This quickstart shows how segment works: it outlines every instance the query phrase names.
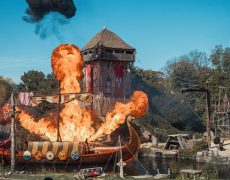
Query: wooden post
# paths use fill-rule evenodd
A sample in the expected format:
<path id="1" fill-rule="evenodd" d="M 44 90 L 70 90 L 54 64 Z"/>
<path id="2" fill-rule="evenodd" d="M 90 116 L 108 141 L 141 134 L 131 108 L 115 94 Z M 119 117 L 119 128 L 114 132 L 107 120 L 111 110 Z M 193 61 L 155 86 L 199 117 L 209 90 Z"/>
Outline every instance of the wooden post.
<path id="1" fill-rule="evenodd" d="M 206 124 L 207 138 L 207 142 L 209 147 L 211 147 L 211 143 L 210 128 L 210 93 L 208 89 L 208 83 L 206 83 Z"/>
<path id="2" fill-rule="evenodd" d="M 206 87 L 205 88 L 201 88 L 197 86 L 190 88 L 182 88 L 182 95 L 185 92 L 205 92 L 206 94 L 206 126 L 207 140 L 206 138 L 208 145 L 209 148 L 211 145 L 210 129 L 210 93 L 208 87 L 208 83 L 206 83 Z"/>
<path id="3" fill-rule="evenodd" d="M 59 91 L 58 96 L 59 96 L 58 99 L 58 112 L 57 127 L 57 140 L 58 142 L 63 140 L 61 140 L 60 132 L 60 128 L 59 130 L 60 126 L 60 108 L 61 100 L 60 85 L 60 80 L 58 83 L 58 93 Z"/>
<path id="4" fill-rule="evenodd" d="M 15 116 L 16 112 L 15 105 L 15 100 L 13 92 L 11 95 L 11 172 L 14 172 L 15 170 Z"/>

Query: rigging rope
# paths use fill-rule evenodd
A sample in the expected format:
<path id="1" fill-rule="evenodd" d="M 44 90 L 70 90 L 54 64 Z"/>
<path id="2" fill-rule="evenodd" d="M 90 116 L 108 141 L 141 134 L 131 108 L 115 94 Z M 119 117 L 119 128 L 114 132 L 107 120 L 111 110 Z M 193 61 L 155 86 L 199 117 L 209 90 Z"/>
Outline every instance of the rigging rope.
<path id="1" fill-rule="evenodd" d="M 110 161 L 112 156 L 114 153 L 114 151 L 110 156 L 109 160 L 106 165 L 102 172 L 103 174 L 106 169 Z"/>
<path id="2" fill-rule="evenodd" d="M 136 157 L 137 162 L 139 163 L 141 167 L 145 170 L 146 174 L 150 174 L 149 173 L 146 169 L 138 159 L 138 157 L 136 155 L 131 152 L 133 151 L 129 151 L 131 150 L 127 147 L 128 151 L 134 156 L 132 157 Z"/>
<path id="3" fill-rule="evenodd" d="M 116 166 L 116 162 L 118 162 L 117 158 L 118 158 L 117 154 L 119 153 L 117 152 L 116 151 L 115 157 L 113 169 L 113 172 L 115 172 Z"/>

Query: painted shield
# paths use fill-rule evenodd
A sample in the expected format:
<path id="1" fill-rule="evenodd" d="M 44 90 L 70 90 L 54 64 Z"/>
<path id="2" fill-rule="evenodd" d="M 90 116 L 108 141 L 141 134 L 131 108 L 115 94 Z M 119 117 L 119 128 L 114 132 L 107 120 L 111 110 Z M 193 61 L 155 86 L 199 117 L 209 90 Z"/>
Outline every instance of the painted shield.
<path id="1" fill-rule="evenodd" d="M 73 151 L 71 154 L 71 159 L 76 160 L 78 160 L 80 157 L 80 155 L 77 151 Z"/>
<path id="2" fill-rule="evenodd" d="M 46 155 L 46 159 L 51 161 L 52 160 L 54 159 L 54 153 L 52 151 L 48 151 Z"/>
<path id="3" fill-rule="evenodd" d="M 63 161 L 67 159 L 67 155 L 65 151 L 60 151 L 58 155 L 59 160 L 62 160 Z"/>
<path id="4" fill-rule="evenodd" d="M 39 151 L 38 151 L 34 154 L 34 158 L 37 160 L 41 160 L 43 156 L 41 152 Z"/>
<path id="5" fill-rule="evenodd" d="M 27 160 L 31 159 L 31 155 L 30 151 L 24 151 L 23 154 L 23 159 L 27 161 Z"/>

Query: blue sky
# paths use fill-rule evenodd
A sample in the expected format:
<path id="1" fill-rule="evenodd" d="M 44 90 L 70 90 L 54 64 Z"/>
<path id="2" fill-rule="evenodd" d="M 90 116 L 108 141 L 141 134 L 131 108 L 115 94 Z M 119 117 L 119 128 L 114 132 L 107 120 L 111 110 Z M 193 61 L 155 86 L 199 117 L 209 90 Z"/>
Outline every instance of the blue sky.
<path id="1" fill-rule="evenodd" d="M 75 0 L 77 7 L 77 12 L 75 17 L 71 19 L 69 23 L 59 27 L 60 39 L 51 34 L 46 39 L 42 39 L 34 33 L 35 25 L 24 22 L 21 17 L 25 15 L 25 10 L 27 6 L 25 0 L 0 0 L 0 76 L 8 77 L 12 79 L 16 82 L 20 82 L 20 76 L 29 70 L 38 70 L 47 73 L 51 73 L 50 58 L 53 49 L 61 43 L 67 43 L 74 44 L 81 48 L 98 32 L 105 26 L 110 30 L 114 32 L 131 45 L 137 49 L 136 65 L 142 68 L 147 69 L 159 70 L 165 66 L 166 62 L 172 58 L 185 54 L 195 49 L 210 54 L 211 50 L 217 45 L 221 44 L 225 47 L 230 46 L 230 0 Z"/>

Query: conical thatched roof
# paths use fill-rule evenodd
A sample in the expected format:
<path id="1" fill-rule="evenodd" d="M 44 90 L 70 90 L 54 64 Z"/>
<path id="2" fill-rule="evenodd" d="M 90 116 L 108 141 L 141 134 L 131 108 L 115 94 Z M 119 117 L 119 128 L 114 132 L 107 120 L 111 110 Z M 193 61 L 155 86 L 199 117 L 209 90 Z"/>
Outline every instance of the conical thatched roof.
<path id="1" fill-rule="evenodd" d="M 96 34 L 82 49 L 82 51 L 93 48 L 99 44 L 105 47 L 119 49 L 136 50 L 131 46 L 129 45 L 125 42 L 118 36 L 114 33 L 110 31 L 106 28 L 103 28 L 103 30 Z"/>

